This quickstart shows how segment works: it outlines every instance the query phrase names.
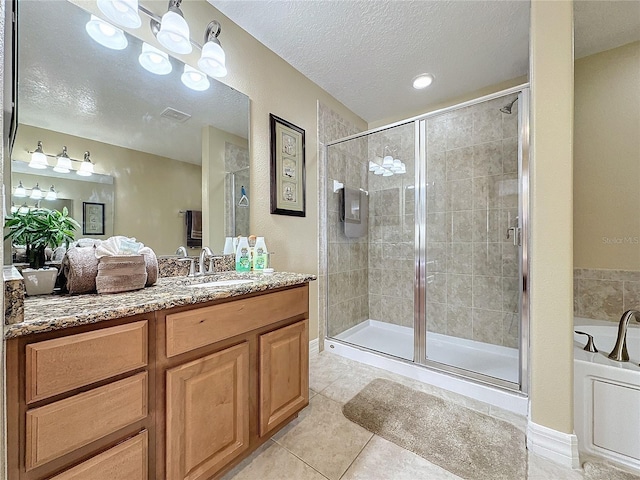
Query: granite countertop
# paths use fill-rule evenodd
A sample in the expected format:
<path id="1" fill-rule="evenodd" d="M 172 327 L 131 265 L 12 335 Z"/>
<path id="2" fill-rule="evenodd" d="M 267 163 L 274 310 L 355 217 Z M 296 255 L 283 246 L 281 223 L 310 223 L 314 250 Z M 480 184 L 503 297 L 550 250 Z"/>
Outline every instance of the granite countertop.
<path id="1" fill-rule="evenodd" d="M 316 279 L 316 275 L 280 272 L 270 274 L 223 272 L 208 276 L 191 278 L 183 277 L 160 278 L 156 285 L 136 291 L 116 294 L 100 294 L 67 295 L 61 294 L 27 297 L 24 302 L 24 322 L 4 326 L 4 338 L 9 339 L 31 334 L 51 331 L 170 308 L 238 296 L 290 286 L 300 285 Z M 249 279 L 252 283 L 202 288 L 193 288 L 188 285 L 239 279 Z"/>

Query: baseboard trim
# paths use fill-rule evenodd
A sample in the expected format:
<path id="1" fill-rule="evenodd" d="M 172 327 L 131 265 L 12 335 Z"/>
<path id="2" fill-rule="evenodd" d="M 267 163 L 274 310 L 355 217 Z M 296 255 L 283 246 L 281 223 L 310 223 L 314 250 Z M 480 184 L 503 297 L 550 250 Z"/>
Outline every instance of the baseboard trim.
<path id="1" fill-rule="evenodd" d="M 567 434 L 529 421 L 527 428 L 527 449 L 533 453 L 563 466 L 579 470 L 580 466 L 577 435 L 573 434 Z"/>
<path id="2" fill-rule="evenodd" d="M 319 340 L 320 339 L 316 338 L 309 342 L 309 351 L 310 355 L 316 354 L 319 353 Z"/>

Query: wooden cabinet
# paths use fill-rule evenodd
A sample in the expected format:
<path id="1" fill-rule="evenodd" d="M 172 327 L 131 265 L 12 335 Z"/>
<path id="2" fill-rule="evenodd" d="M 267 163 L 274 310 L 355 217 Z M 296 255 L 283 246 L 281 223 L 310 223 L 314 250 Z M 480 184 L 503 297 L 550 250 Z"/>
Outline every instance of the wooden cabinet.
<path id="1" fill-rule="evenodd" d="M 261 335 L 259 340 L 260 358 L 260 437 L 268 434 L 290 416 L 296 413 L 307 405 L 309 401 L 308 374 L 308 319 L 292 325 Z"/>
<path id="2" fill-rule="evenodd" d="M 297 415 L 308 403 L 308 284 L 284 289 L 175 308 L 46 333 L 29 335 L 7 341 L 8 479 L 13 480 L 163 480 L 217 480 Z"/>
<path id="3" fill-rule="evenodd" d="M 246 341 L 238 345 L 171 369 L 166 372 L 167 472 L 167 480 L 196 480 L 209 478 L 232 460 L 249 448 L 249 346 Z"/>

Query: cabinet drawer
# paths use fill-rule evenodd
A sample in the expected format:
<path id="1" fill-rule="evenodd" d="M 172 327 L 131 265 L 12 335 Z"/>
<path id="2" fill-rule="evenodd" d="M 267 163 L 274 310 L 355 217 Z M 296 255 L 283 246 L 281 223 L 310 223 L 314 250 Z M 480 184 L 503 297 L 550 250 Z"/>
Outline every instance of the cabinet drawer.
<path id="1" fill-rule="evenodd" d="M 26 470 L 32 469 L 90 443 L 146 417 L 147 413 L 147 373 L 145 372 L 45 406 L 26 411 Z"/>
<path id="2" fill-rule="evenodd" d="M 308 286 L 304 286 L 259 296 L 167 315 L 166 320 L 166 353 L 167 357 L 175 356 L 270 324 L 275 322 L 306 313 L 308 309 Z"/>
<path id="3" fill-rule="evenodd" d="M 26 345 L 26 402 L 31 403 L 136 369 L 147 365 L 147 321 L 137 322 Z"/>
<path id="4" fill-rule="evenodd" d="M 145 430 L 134 437 L 94 457 L 59 475 L 55 476 L 50 480 L 148 480 L 148 432 Z"/>

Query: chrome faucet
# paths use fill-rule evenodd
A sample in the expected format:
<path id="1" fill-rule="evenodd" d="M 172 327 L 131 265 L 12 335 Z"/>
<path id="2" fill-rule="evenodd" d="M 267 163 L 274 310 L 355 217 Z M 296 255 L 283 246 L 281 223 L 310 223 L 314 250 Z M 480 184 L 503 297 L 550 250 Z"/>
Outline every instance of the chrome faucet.
<path id="1" fill-rule="evenodd" d="M 626 343 L 626 335 L 629 321 L 633 317 L 635 317 L 636 321 L 640 322 L 640 311 L 636 310 L 629 310 L 624 312 L 619 323 L 617 340 L 615 345 L 608 357 L 609 358 L 619 362 L 625 362 L 629 361 L 629 356 Z"/>
<path id="2" fill-rule="evenodd" d="M 199 256 L 199 263 L 198 270 L 199 268 L 198 275 L 205 275 L 205 266 L 204 268 L 205 259 L 207 258 L 211 259 L 213 257 L 213 253 L 209 247 L 205 246 L 202 249 Z M 213 265 L 210 261 L 209 269 L 209 273 L 213 273 Z"/>
<path id="3" fill-rule="evenodd" d="M 175 253 L 175 255 L 179 255 L 185 257 L 189 256 L 187 254 L 186 248 L 183 246 L 179 246 Z"/>

